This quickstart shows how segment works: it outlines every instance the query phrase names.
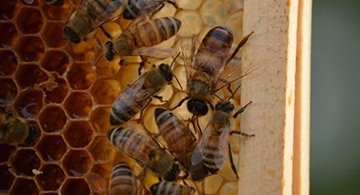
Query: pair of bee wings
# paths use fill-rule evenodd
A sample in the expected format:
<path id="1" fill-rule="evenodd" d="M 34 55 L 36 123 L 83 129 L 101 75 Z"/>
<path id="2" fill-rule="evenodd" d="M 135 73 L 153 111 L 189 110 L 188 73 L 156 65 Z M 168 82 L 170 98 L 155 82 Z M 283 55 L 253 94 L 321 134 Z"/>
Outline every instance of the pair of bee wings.
<path id="1" fill-rule="evenodd" d="M 224 158 L 213 159 L 215 164 L 218 169 L 220 169 L 224 166 L 224 162 L 229 159 L 229 139 L 230 127 L 225 127 L 221 129 L 221 133 L 220 136 L 212 135 L 213 128 L 212 125 L 208 125 L 205 129 L 205 130 L 203 134 L 197 144 L 192 154 L 191 161 L 191 165 L 194 166 L 205 162 L 205 159 L 207 159 L 207 152 L 209 145 L 210 142 L 213 141 L 217 142 L 218 144 L 216 147 L 223 157 Z"/>
<path id="2" fill-rule="evenodd" d="M 159 90 L 154 88 L 152 89 L 143 89 L 143 86 L 146 79 L 146 74 L 148 73 L 144 73 L 143 75 L 138 78 L 135 82 L 126 87 L 122 93 L 119 97 L 119 99 L 115 102 L 121 101 L 119 102 L 123 102 L 127 105 L 125 106 L 137 105 L 146 101 L 150 101 L 151 96 L 155 94 L 155 93 Z"/>

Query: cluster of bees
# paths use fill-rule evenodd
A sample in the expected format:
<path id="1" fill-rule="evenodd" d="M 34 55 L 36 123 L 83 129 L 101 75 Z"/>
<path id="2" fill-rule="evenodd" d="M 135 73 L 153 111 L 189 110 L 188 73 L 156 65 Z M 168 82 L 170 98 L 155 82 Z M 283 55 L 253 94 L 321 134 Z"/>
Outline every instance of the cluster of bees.
<path id="1" fill-rule="evenodd" d="M 232 80 L 224 79 L 221 75 L 225 67 L 234 57 L 239 50 L 246 42 L 251 34 L 244 37 L 234 50 L 230 52 L 233 42 L 233 35 L 228 28 L 221 26 L 216 26 L 210 29 L 201 42 L 197 50 L 194 42 L 191 52 L 193 56 L 190 62 L 186 64 L 187 82 L 186 90 L 187 96 L 173 108 L 157 107 L 153 114 L 159 131 L 159 135 L 153 136 L 136 128 L 124 126 L 124 124 L 143 111 L 151 102 L 154 97 L 163 101 L 161 97 L 157 95 L 166 85 L 172 83 L 175 76 L 172 71 L 173 67 L 177 58 L 181 53 L 176 54 L 173 48 L 159 49 L 153 47 L 170 38 L 178 32 L 181 26 L 181 21 L 173 17 L 167 17 L 151 19 L 167 2 L 178 8 L 175 2 L 168 0 L 87 0 L 70 17 L 64 27 L 64 35 L 71 42 L 75 44 L 81 42 L 89 33 L 98 28 L 110 39 L 104 44 L 106 60 L 112 61 L 116 55 L 123 56 L 139 55 L 143 59 L 150 57 L 161 59 L 169 57 L 175 57 L 171 65 L 163 63 L 142 74 L 139 67 L 139 78 L 125 88 L 114 102 L 111 111 L 110 122 L 115 128 L 109 130 L 108 139 L 120 151 L 136 161 L 144 170 L 149 169 L 159 178 L 159 182 L 152 185 L 149 190 L 154 194 L 171 195 L 180 195 L 195 194 L 195 189 L 186 183 L 185 179 L 189 177 L 195 182 L 201 181 L 205 178 L 218 172 L 229 157 L 233 173 L 238 177 L 236 169 L 232 159 L 229 140 L 230 134 L 238 134 L 249 137 L 255 136 L 231 129 L 231 117 L 236 118 L 238 114 L 242 113 L 251 102 L 235 111 L 235 107 L 230 101 L 241 86 L 231 91 L 231 83 L 245 75 Z M 34 140 L 38 132 L 35 126 L 15 118 L 8 110 L 2 110 L 0 114 L 0 137 L 2 141 L 11 144 L 26 144 Z M 109 191 L 113 194 L 137 194 L 138 189 L 137 178 L 132 169 L 127 163 L 121 162 L 114 167 L 111 177 Z M 120 35 L 113 37 L 101 26 L 111 20 L 115 13 L 120 12 L 125 19 L 134 20 Z M 172 111 L 180 106 L 187 100 L 187 109 L 193 116 L 187 124 Z M 208 114 L 209 108 L 213 110 L 211 119 L 202 131 L 197 119 Z M 215 93 L 226 86 L 232 95 L 226 100 L 220 97 Z M 55 6 L 62 6 L 64 0 L 43 0 L 47 4 Z M 219 101 L 213 106 L 215 97 Z"/>

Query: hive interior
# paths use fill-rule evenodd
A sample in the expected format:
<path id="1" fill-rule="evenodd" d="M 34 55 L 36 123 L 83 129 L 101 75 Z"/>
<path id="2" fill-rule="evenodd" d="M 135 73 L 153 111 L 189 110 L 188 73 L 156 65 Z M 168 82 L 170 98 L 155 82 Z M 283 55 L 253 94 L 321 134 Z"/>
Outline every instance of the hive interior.
<path id="1" fill-rule="evenodd" d="M 11 146 L 4 143 L 0 144 L 0 193 L 23 194 L 85 194 L 107 194 L 110 173 L 113 165 L 120 161 L 127 161 L 139 172 L 140 168 L 131 160 L 125 157 L 109 143 L 105 135 L 110 128 L 109 119 L 109 110 L 113 101 L 124 87 L 136 79 L 139 59 L 135 57 L 126 59 L 126 65 L 119 66 L 119 57 L 110 63 L 103 59 L 94 64 L 103 53 L 95 38 L 103 42 L 107 40 L 101 31 L 97 30 L 88 37 L 87 41 L 74 45 L 68 44 L 63 35 L 63 26 L 70 13 L 79 6 L 80 0 L 66 0 L 62 8 L 51 7 L 38 0 L 30 4 L 18 0 L 16 1 L 0 1 L 0 87 L 0 104 L 12 107 L 17 117 L 36 123 L 41 130 L 40 135 L 36 142 L 29 146 Z M 237 44 L 242 38 L 242 28 L 243 2 L 238 0 L 174 0 L 183 9 L 179 10 L 168 4 L 154 17 L 174 16 L 182 21 L 182 27 L 177 35 L 159 46 L 164 47 L 172 46 L 177 49 L 183 49 L 184 45 L 192 44 L 193 34 L 197 34 L 200 41 L 212 26 L 220 24 L 232 29 Z M 237 194 L 237 181 L 228 163 L 219 174 L 207 178 L 205 182 L 206 194 Z M 176 82 L 167 87 L 161 95 L 173 105 L 187 94 L 180 91 L 180 86 Z M 152 133 L 156 132 L 153 116 L 154 106 L 163 104 L 155 99 L 153 105 L 146 109 L 142 123 Z M 119 34 L 130 22 L 120 19 L 106 24 L 105 28 L 113 35 Z M 177 61 L 174 71 L 184 88 L 186 85 L 185 71 L 183 65 L 184 61 L 181 56 Z M 232 150 L 236 166 L 239 159 L 239 137 L 231 136 Z M 190 117 L 184 106 L 175 111 L 185 118 Z M 145 66 L 145 71 L 150 69 L 152 63 L 159 64 L 159 60 L 149 59 L 151 63 Z M 234 99 L 235 105 L 239 105 L 239 94 Z M 209 118 L 203 117 L 200 122 L 204 125 Z M 40 170 L 42 174 L 34 175 L 33 170 Z M 161 61 L 171 63 L 172 58 Z M 239 127 L 238 119 L 234 126 Z"/>

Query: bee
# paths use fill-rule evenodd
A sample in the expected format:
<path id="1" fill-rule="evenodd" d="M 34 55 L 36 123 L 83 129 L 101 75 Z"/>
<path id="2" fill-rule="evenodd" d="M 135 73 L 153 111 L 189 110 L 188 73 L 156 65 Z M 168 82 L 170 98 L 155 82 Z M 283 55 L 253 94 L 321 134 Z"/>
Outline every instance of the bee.
<path id="1" fill-rule="evenodd" d="M 123 17 L 126 19 L 134 19 L 140 15 L 141 13 L 142 12 L 147 13 L 156 12 L 161 9 L 164 5 L 164 2 L 167 2 L 171 4 L 176 8 L 178 9 L 178 7 L 176 3 L 172 1 L 168 0 L 128 0 L 127 4 L 123 13 Z"/>
<path id="2" fill-rule="evenodd" d="M 195 194 L 195 192 L 194 188 L 191 187 L 178 184 L 176 182 L 162 181 L 160 182 L 155 184 L 150 187 L 150 191 L 151 191 L 153 195 L 191 195 Z"/>
<path id="3" fill-rule="evenodd" d="M 239 131 L 231 131 L 231 124 L 230 120 L 232 116 L 232 111 L 234 110 L 234 106 L 231 102 L 221 101 L 215 105 L 215 111 L 202 136 L 198 142 L 192 154 L 191 161 L 191 178 L 195 181 L 199 181 L 210 175 L 217 173 L 223 166 L 226 159 L 230 157 L 231 168 L 238 179 L 238 176 L 236 168 L 233 162 L 229 139 L 230 134 L 239 134 L 248 137 L 254 136 L 254 134 L 250 135 Z M 242 113 L 251 102 L 250 102 L 238 110 L 232 117 L 236 117 L 239 113 Z"/>
<path id="4" fill-rule="evenodd" d="M 195 147 L 196 143 L 196 139 L 194 135 L 188 127 L 184 125 L 184 123 L 175 115 L 171 111 L 161 108 L 155 108 L 155 118 L 159 131 L 159 135 L 161 135 L 167 146 L 169 150 L 176 158 L 187 174 L 189 172 L 190 166 L 190 160 L 192 152 Z"/>
<path id="5" fill-rule="evenodd" d="M 105 55 L 106 59 L 110 61 L 117 55 L 123 56 L 134 55 L 148 56 L 158 58 L 165 58 L 170 56 L 173 54 L 173 50 L 170 48 L 167 50 L 157 49 L 152 47 L 172 37 L 178 32 L 181 25 L 181 21 L 173 17 L 166 17 L 157 19 L 149 20 L 143 22 L 135 23 L 126 29 L 118 36 L 107 42 L 105 45 L 106 50 Z"/>
<path id="6" fill-rule="evenodd" d="M 33 143 L 37 138 L 39 134 L 38 128 L 36 126 L 20 120 L 14 117 L 10 110 L 5 109 L 0 111 L 0 140 L 5 143 L 15 145 L 28 145 Z"/>
<path id="7" fill-rule="evenodd" d="M 166 180 L 172 180 L 176 179 L 180 171 L 179 166 L 175 162 L 172 156 L 159 146 L 154 139 L 138 130 L 133 129 L 129 128 L 118 127 L 113 129 L 109 132 L 108 137 L 111 143 L 115 146 L 121 151 L 130 157 L 136 160 L 140 165 L 150 169 L 156 174 L 162 178 Z"/>
<path id="8" fill-rule="evenodd" d="M 207 114 L 208 110 L 207 104 L 212 107 L 211 102 L 216 91 L 222 88 L 219 85 L 220 76 L 223 71 L 226 64 L 229 63 L 239 50 L 247 41 L 251 33 L 243 38 L 237 46 L 233 53 L 230 55 L 230 50 L 233 43 L 233 34 L 229 29 L 221 26 L 216 26 L 208 31 L 208 32 L 203 39 L 195 55 L 195 59 L 191 64 L 193 72 L 188 78 L 187 89 L 188 97 L 179 102 L 179 104 L 175 107 L 172 110 L 181 105 L 185 100 L 189 99 L 187 103 L 187 109 L 195 116 L 203 116 Z M 194 47 L 191 49 L 195 50 Z"/>
<path id="9" fill-rule="evenodd" d="M 62 0 L 43 0 L 44 2 L 45 3 L 52 6 L 56 6 L 61 7 L 64 3 L 64 1 Z"/>
<path id="10" fill-rule="evenodd" d="M 137 193 L 137 183 L 135 175 L 132 169 L 126 163 L 122 162 L 115 166 L 113 170 L 111 175 L 110 186 L 110 194 L 112 195 L 123 194 L 132 195 L 136 195 Z"/>
<path id="11" fill-rule="evenodd" d="M 171 68 L 179 54 L 174 58 L 174 59 L 171 65 L 166 64 L 162 63 L 158 67 L 151 70 L 145 73 L 139 77 L 136 81 L 125 88 L 113 103 L 110 115 L 110 121 L 111 125 L 118 125 L 129 120 L 148 105 L 152 101 L 151 97 L 154 97 L 160 99 L 160 101 L 163 101 L 161 97 L 154 95 L 158 92 L 167 84 L 171 83 L 173 78 L 173 74 Z"/>

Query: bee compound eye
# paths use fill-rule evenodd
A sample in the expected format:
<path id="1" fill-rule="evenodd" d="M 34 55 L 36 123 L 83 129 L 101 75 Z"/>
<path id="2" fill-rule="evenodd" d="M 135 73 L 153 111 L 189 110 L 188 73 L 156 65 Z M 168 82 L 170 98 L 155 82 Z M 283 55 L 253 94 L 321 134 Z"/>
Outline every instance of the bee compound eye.
<path id="1" fill-rule="evenodd" d="M 187 106 L 188 110 L 193 114 L 197 116 L 203 116 L 207 114 L 208 110 L 207 104 L 205 102 L 198 100 L 192 99 L 188 101 Z"/>

